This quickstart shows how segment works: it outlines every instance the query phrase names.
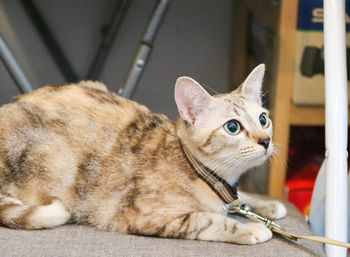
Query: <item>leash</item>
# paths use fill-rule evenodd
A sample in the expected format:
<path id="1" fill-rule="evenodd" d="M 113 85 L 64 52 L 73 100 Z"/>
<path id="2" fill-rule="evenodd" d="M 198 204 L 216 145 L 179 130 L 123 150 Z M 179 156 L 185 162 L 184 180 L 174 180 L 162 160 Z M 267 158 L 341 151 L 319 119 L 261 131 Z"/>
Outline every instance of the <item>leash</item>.
<path id="1" fill-rule="evenodd" d="M 273 232 L 278 234 L 282 236 L 296 241 L 299 239 L 304 239 L 324 243 L 331 244 L 343 247 L 350 248 L 350 243 L 343 242 L 328 238 L 324 237 L 316 236 L 309 236 L 299 235 L 287 232 L 278 224 L 266 217 L 264 217 L 254 212 L 252 208 L 247 204 L 241 203 L 237 192 L 237 183 L 232 186 L 212 170 L 205 166 L 200 162 L 194 158 L 182 144 L 181 141 L 179 141 L 182 152 L 185 158 L 193 170 L 197 175 L 200 178 L 209 186 L 224 203 L 223 208 L 227 213 L 232 214 L 238 214 L 247 218 L 253 221 L 262 223 Z"/>
<path id="2" fill-rule="evenodd" d="M 299 239 L 304 239 L 324 243 L 331 244 L 347 248 L 350 248 L 350 243 L 343 242 L 336 240 L 324 237 L 316 236 L 309 236 L 299 235 L 292 233 L 287 232 L 278 224 L 274 222 L 270 219 L 253 212 L 251 207 L 247 204 L 237 204 L 238 199 L 229 204 L 223 205 L 223 209 L 228 213 L 233 214 L 238 214 L 250 219 L 251 220 L 265 224 L 271 231 L 276 233 L 280 235 L 296 241 Z"/>

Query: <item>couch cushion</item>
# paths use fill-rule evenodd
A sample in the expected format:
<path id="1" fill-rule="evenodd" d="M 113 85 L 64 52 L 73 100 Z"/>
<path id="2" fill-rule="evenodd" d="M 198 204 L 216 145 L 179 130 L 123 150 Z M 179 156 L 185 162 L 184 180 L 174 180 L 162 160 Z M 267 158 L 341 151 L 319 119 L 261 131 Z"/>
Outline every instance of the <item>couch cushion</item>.
<path id="1" fill-rule="evenodd" d="M 14 230 L 2 227 L 0 227 L 0 256 L 24 256 L 28 257 L 55 256 L 86 256 L 168 256 L 218 256 L 222 257 L 226 256 L 273 257 L 291 256 L 295 257 L 304 256 L 325 256 L 319 244 L 309 241 L 304 240 L 297 242 L 287 240 L 276 235 L 269 241 L 265 243 L 250 246 L 225 243 L 212 242 L 189 240 L 169 239 L 120 234 L 112 232 L 98 231 L 91 227 L 75 225 L 66 225 L 53 229 L 29 231 Z M 311 234 L 310 230 L 303 217 L 295 207 L 287 203 L 288 217 L 278 222 L 288 231 L 301 234 Z"/>

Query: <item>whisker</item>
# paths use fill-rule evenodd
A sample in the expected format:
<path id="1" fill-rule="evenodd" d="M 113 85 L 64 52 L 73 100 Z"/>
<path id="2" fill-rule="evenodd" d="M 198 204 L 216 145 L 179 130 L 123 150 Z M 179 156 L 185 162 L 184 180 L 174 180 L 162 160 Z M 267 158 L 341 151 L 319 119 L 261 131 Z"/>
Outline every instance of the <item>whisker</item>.
<path id="1" fill-rule="evenodd" d="M 231 164 L 231 167 L 228 173 L 223 177 L 225 180 L 230 177 L 231 177 L 235 170 L 241 162 L 238 162 L 237 160 Z"/>
<path id="2" fill-rule="evenodd" d="M 285 146 L 285 145 L 274 142 L 273 141 L 273 145 L 277 147 L 278 148 L 283 148 L 285 150 L 289 149 Z"/>
<path id="3" fill-rule="evenodd" d="M 287 160 L 286 156 L 281 154 L 281 148 L 280 146 L 276 146 L 278 147 L 274 148 L 274 151 L 276 154 L 282 161 L 286 162 Z M 285 149 L 283 150 L 288 150 L 286 149 Z"/>
<path id="4" fill-rule="evenodd" d="M 238 165 L 240 156 L 232 156 L 231 158 L 227 159 L 227 160 L 216 167 L 216 170 L 215 170 L 218 174 L 219 175 L 224 178 L 227 178 L 227 170 L 229 170 L 229 173 L 233 172 L 233 168 Z"/>
<path id="5" fill-rule="evenodd" d="M 218 94 L 220 94 L 212 88 L 205 84 L 201 84 L 202 86 L 212 91 L 213 93 Z"/>
<path id="6" fill-rule="evenodd" d="M 272 153 L 272 157 L 276 159 L 279 163 L 279 164 L 285 168 L 287 167 L 287 160 L 281 155 L 280 154 L 278 150 L 279 149 L 274 149 L 276 150 Z"/>

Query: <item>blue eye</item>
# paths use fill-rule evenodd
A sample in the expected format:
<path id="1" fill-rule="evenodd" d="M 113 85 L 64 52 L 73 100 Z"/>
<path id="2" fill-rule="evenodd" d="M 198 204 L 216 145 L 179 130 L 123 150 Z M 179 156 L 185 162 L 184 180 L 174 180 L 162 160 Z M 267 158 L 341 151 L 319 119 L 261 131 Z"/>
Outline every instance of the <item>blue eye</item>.
<path id="1" fill-rule="evenodd" d="M 261 115 L 260 113 L 259 120 L 259 121 L 263 128 L 267 128 L 269 126 L 270 122 L 268 117 L 266 113 L 262 113 Z"/>
<path id="2" fill-rule="evenodd" d="M 240 131 L 240 125 L 238 121 L 235 120 L 231 120 L 229 121 L 224 124 L 224 128 L 228 134 L 235 135 L 239 133 Z"/>

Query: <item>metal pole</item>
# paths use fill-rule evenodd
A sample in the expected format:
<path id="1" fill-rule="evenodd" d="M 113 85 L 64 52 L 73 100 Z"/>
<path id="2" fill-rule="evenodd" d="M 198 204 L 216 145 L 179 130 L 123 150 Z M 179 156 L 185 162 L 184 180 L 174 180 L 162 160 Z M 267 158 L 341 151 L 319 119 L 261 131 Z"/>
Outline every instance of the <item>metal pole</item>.
<path id="1" fill-rule="evenodd" d="M 10 74 L 20 92 L 23 93 L 27 93 L 33 90 L 33 88 L 23 71 L 12 54 L 5 41 L 2 35 L 0 33 L 0 57 L 5 66 Z"/>
<path id="2" fill-rule="evenodd" d="M 326 179 L 327 183 L 326 188 L 326 222 L 325 231 L 327 237 L 342 241 L 347 241 L 347 142 L 348 118 L 347 112 L 348 110 L 347 87 L 346 52 L 345 27 L 345 0 L 324 0 L 324 41 L 325 75 L 325 93 L 326 99 L 325 103 L 326 117 L 326 142 L 327 174 Z M 327 256 L 338 257 L 345 257 L 348 249 L 326 244 L 326 250 Z"/>
<path id="3" fill-rule="evenodd" d="M 155 9 L 152 15 L 152 17 L 148 25 L 145 33 L 142 39 L 137 53 L 130 70 L 125 80 L 124 84 L 124 88 L 119 89 L 118 93 L 127 98 L 131 98 L 133 94 L 139 80 L 149 57 L 153 46 L 153 41 L 162 20 L 165 15 L 167 9 L 170 2 L 170 0 L 159 0 Z"/>

